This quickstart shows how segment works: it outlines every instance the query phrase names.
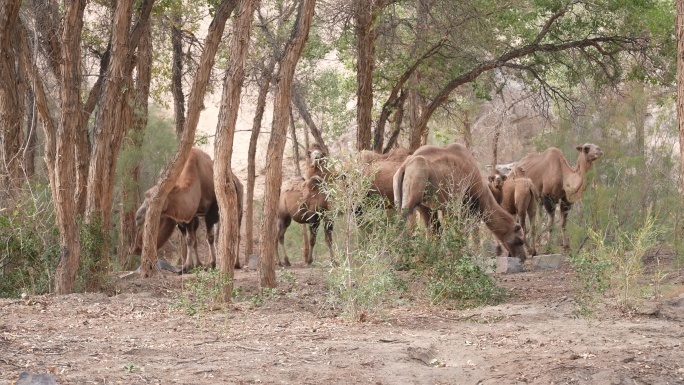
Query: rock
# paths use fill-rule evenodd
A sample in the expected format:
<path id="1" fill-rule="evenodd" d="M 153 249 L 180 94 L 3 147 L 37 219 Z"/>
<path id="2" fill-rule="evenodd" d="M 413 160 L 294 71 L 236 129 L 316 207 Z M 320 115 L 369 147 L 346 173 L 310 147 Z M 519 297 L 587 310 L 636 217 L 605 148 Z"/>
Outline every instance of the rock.
<path id="1" fill-rule="evenodd" d="M 523 267 L 518 258 L 508 257 L 497 257 L 496 262 L 496 273 L 503 274 L 518 273 L 523 271 Z"/>
<path id="2" fill-rule="evenodd" d="M 656 316 L 659 314 L 660 310 L 660 304 L 656 302 L 646 302 L 639 305 L 636 310 L 637 314 L 643 315 Z"/>
<path id="3" fill-rule="evenodd" d="M 545 255 L 538 255 L 533 258 L 533 266 L 535 270 L 539 269 L 540 270 L 559 269 L 562 259 L 562 254 L 547 254 Z"/>
<path id="4" fill-rule="evenodd" d="M 252 255 L 249 255 L 248 266 L 249 270 L 250 270 L 254 271 L 258 269 L 259 259 L 258 255 L 254 254 L 250 254 Z"/>
<path id="5" fill-rule="evenodd" d="M 57 385 L 56 379 L 53 375 L 49 374 L 38 374 L 26 372 L 21 372 L 18 378 L 14 385 Z"/>

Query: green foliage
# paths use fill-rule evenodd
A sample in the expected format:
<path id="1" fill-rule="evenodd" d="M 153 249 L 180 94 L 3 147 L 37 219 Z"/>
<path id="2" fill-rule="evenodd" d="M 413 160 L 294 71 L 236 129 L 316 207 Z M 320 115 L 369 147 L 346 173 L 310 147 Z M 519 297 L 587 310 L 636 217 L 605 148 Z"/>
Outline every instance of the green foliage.
<path id="1" fill-rule="evenodd" d="M 590 244 L 585 250 L 570 260 L 575 270 L 577 286 L 577 293 L 575 301 L 578 306 L 578 311 L 582 316 L 590 315 L 598 298 L 604 294 L 607 289 L 611 289 L 616 295 L 618 305 L 627 308 L 634 306 L 644 293 L 644 289 L 639 282 L 643 275 L 643 261 L 649 250 L 658 243 L 658 236 L 662 231 L 656 223 L 656 218 L 648 211 L 637 230 L 627 231 L 619 227 L 609 226 L 601 232 L 589 231 Z"/>
<path id="2" fill-rule="evenodd" d="M 101 259 L 105 245 L 105 236 L 101 219 L 98 217 L 93 217 L 89 223 L 79 220 L 79 231 L 81 248 L 80 261 L 76 279 L 75 291 L 79 292 L 88 291 L 99 290 L 110 283 L 110 278 L 107 274 L 110 266 L 102 266 Z"/>
<path id="3" fill-rule="evenodd" d="M 469 246 L 469 234 L 478 234 L 480 221 L 478 217 L 471 214 L 458 198 L 458 194 L 454 194 L 455 197 L 449 205 L 440 221 L 439 233 L 427 239 L 422 231 L 404 238 L 400 243 L 400 252 L 404 257 L 403 264 L 415 269 L 415 274 L 418 279 L 425 280 L 425 293 L 432 304 L 444 304 L 461 308 L 465 308 L 497 304 L 503 301 L 508 295 L 505 290 L 497 286 L 493 278 L 486 273 L 479 258 Z"/>
<path id="4" fill-rule="evenodd" d="M 330 267 L 326 279 L 328 290 L 328 301 L 334 306 L 339 306 L 346 316 L 354 320 L 362 319 L 367 314 L 374 314 L 382 310 L 382 305 L 391 305 L 406 289 L 406 282 L 399 278 L 393 268 L 390 256 L 393 251 L 392 246 L 396 241 L 397 228 L 394 216 L 388 215 L 380 201 L 367 195 L 371 187 L 371 179 L 363 173 L 364 168 L 353 159 L 347 159 L 334 166 L 336 172 L 334 180 L 323 182 L 322 188 L 335 211 L 324 214 L 338 219 L 335 224 L 338 230 L 334 239 L 335 245 L 336 263 Z"/>
<path id="5" fill-rule="evenodd" d="M 226 276 L 216 269 L 210 270 L 196 270 L 194 277 L 183 280 L 183 291 L 174 297 L 174 302 L 171 306 L 172 309 L 181 311 L 187 315 L 201 317 L 210 311 L 220 309 L 223 302 L 223 291 L 225 287 L 232 284 L 231 279 Z"/>
<path id="6" fill-rule="evenodd" d="M 30 186 L 26 186 L 22 191 L 17 192 L 16 198 L 9 207 L 0 207 L 0 297 L 19 297 L 23 291 L 31 295 L 48 293 L 51 289 L 53 275 L 60 257 L 59 234 L 49 187 L 40 181 Z"/>

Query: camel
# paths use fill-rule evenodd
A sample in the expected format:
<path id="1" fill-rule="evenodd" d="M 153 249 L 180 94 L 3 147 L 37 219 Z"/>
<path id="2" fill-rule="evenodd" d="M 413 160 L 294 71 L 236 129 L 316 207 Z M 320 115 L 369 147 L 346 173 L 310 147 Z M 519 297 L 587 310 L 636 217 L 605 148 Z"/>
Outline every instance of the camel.
<path id="1" fill-rule="evenodd" d="M 331 263 L 334 259 L 332 244 L 333 223 L 329 218 L 325 217 L 324 212 L 330 209 L 330 204 L 325 194 L 320 189 L 320 183 L 331 178 L 332 172 L 326 163 L 327 154 L 317 145 L 313 145 L 307 151 L 307 166 L 306 179 L 300 178 L 293 178 L 284 183 L 281 192 L 278 211 L 277 226 L 277 240 L 282 248 L 284 255 L 284 266 L 291 266 L 285 247 L 284 240 L 285 233 L 292 221 L 302 224 L 308 224 L 310 233 L 308 249 L 306 243 L 304 249 L 304 261 L 310 266 L 313 262 L 313 250 L 316 240 L 318 228 L 322 220 L 324 225 L 325 239 L 329 250 Z M 279 266 L 283 266 L 279 254 L 278 245 L 276 245 L 276 252 Z"/>
<path id="2" fill-rule="evenodd" d="M 519 168 L 513 177 L 508 177 L 495 169 L 494 173 L 488 177 L 489 183 L 489 187 L 498 203 L 507 211 L 512 215 L 517 216 L 525 237 L 524 238 L 529 255 L 533 256 L 537 255 L 535 243 L 536 235 L 536 226 L 535 221 L 537 196 L 536 189 L 532 181 L 528 178 L 524 177 L 524 170 Z M 530 241 L 527 240 L 528 236 L 527 218 L 529 218 L 531 231 L 529 234 Z"/>
<path id="3" fill-rule="evenodd" d="M 541 200 L 548 217 L 548 237 L 551 237 L 556 205 L 560 201 L 562 245 L 566 252 L 569 248 L 569 242 L 565 231 L 568 213 L 573 203 L 579 201 L 586 188 L 586 174 L 594 162 L 603 155 L 603 150 L 598 146 L 592 143 L 586 143 L 575 148 L 579 153 L 576 167 L 571 167 L 560 149 L 551 147 L 541 153 L 529 154 L 516 163 L 516 167 L 523 169 L 527 178 L 531 179 Z"/>
<path id="4" fill-rule="evenodd" d="M 210 247 L 211 259 L 205 266 L 209 268 L 216 268 L 216 257 L 214 244 L 215 238 L 215 231 L 214 226 L 219 222 L 219 212 L 214 188 L 213 175 L 213 162 L 208 154 L 197 148 L 193 148 L 175 185 L 169 194 L 163 206 L 157 242 L 157 249 L 161 248 L 168 240 L 177 226 L 181 232 L 185 242 L 181 253 L 182 272 L 184 273 L 200 265 L 196 236 L 196 232 L 199 225 L 199 217 L 204 217 L 207 231 L 207 241 Z M 136 213 L 136 224 L 139 228 L 132 254 L 139 254 L 142 249 L 142 230 L 149 199 L 156 191 L 156 185 L 145 192 L 145 199 Z M 241 222 L 242 212 L 243 190 L 242 184 L 234 174 L 233 181 L 238 197 L 238 226 Z M 239 258 L 236 250 L 235 268 L 240 268 Z M 193 249 L 194 255 L 188 256 L 188 248 Z"/>
<path id="5" fill-rule="evenodd" d="M 454 192 L 463 191 L 466 202 L 473 211 L 481 214 L 486 225 L 494 235 L 504 246 L 512 257 L 519 258 L 523 263 L 526 259 L 522 229 L 520 225 L 515 222 L 514 217 L 497 204 L 492 193 L 481 176 L 478 166 L 472 154 L 465 146 L 454 143 L 442 148 L 430 145 L 421 146 L 405 161 L 395 174 L 393 182 L 395 202 L 395 206 L 402 211 L 402 217 L 407 218 L 420 204 L 429 208 L 434 219 L 436 211 L 448 209 L 448 204 Z"/>
<path id="6" fill-rule="evenodd" d="M 380 154 L 372 151 L 364 150 L 359 153 L 359 163 L 365 166 L 364 173 L 372 178 L 372 187 L 370 193 L 380 195 L 388 208 L 392 207 L 394 195 L 393 190 L 393 177 L 396 172 L 404 161 L 411 153 L 408 149 L 402 148 L 396 148 L 385 154 Z"/>

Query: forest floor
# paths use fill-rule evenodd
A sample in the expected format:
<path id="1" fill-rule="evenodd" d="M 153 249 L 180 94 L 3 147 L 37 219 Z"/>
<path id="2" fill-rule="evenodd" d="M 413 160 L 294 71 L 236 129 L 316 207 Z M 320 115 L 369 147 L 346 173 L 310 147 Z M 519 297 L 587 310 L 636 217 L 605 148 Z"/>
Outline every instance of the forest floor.
<path id="1" fill-rule="evenodd" d="M 684 269 L 669 275 L 661 301 L 644 303 L 628 312 L 613 306 L 601 306 L 590 320 L 574 317 L 572 273 L 567 267 L 551 271 L 535 271 L 496 276 L 498 283 L 516 293 L 503 304 L 464 310 L 431 306 L 417 293 L 409 293 L 404 304 L 396 304 L 361 321 L 347 319 L 326 300 L 325 268 L 298 266 L 289 269 L 289 281 L 281 284 L 277 294 L 266 298 L 258 296 L 258 273 L 245 269 L 236 271 L 235 282 L 242 290 L 235 302 L 230 306 L 188 314 L 187 308 L 179 306 L 183 280 L 192 279 L 192 274 L 182 277 L 163 272 L 150 279 L 140 279 L 137 274 L 119 274 L 115 280 L 115 295 L 81 294 L 0 300 L 0 385 L 14 384 L 21 372 L 52 373 L 59 384 L 516 384 L 684 384 Z"/>

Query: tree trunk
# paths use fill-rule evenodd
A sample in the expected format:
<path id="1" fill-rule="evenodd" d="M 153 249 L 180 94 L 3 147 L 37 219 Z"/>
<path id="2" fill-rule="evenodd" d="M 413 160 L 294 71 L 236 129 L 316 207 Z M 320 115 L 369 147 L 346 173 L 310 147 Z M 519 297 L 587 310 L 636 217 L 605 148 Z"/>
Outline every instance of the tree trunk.
<path id="1" fill-rule="evenodd" d="M 275 59 L 272 57 L 268 64 L 262 73 L 262 82 L 260 86 L 256 104 L 255 114 L 253 120 L 253 126 L 250 138 L 248 153 L 248 170 L 245 203 L 245 261 L 248 262 L 249 255 L 253 254 L 254 250 L 254 204 L 254 190 L 256 174 L 256 168 L 255 161 L 257 146 L 266 105 L 266 101 L 275 66 Z"/>
<path id="2" fill-rule="evenodd" d="M 81 55 L 81 38 L 86 0 L 74 0 L 65 4 L 61 42 L 60 100 L 61 115 L 56 134 L 55 152 L 52 164 L 54 168 L 54 182 L 51 187 L 60 234 L 60 247 L 61 251 L 55 278 L 55 291 L 59 294 L 69 294 L 73 291 L 80 258 L 81 248 L 74 197 L 76 196 L 76 155 L 74 143 L 77 143 L 77 137 L 82 131 L 80 88 L 82 78 Z M 46 141 L 46 151 L 50 150 Z"/>
<path id="3" fill-rule="evenodd" d="M 300 157 L 299 156 L 298 142 L 296 134 L 296 130 L 294 116 L 291 104 L 288 112 L 290 112 L 289 117 L 290 115 L 289 125 L 293 151 L 293 158 L 295 170 L 295 176 L 301 177 L 302 174 L 299 162 Z"/>
<path id="4" fill-rule="evenodd" d="M 223 93 L 216 132 L 214 174 L 214 182 L 221 221 L 218 237 L 217 256 L 219 269 L 223 276 L 231 279 L 228 284 L 223 287 L 223 300 L 228 303 L 231 299 L 232 287 L 232 279 L 234 275 L 234 266 L 239 268 L 239 246 L 240 220 L 243 201 L 239 203 L 231 167 L 231 161 L 235 128 L 240 102 L 240 96 L 244 79 L 244 67 L 250 40 L 254 10 L 258 7 L 259 0 L 240 0 L 238 16 L 235 21 L 229 49 L 230 56 L 223 89 Z"/>
<path id="5" fill-rule="evenodd" d="M 677 52 L 677 108 L 678 124 L 679 138 L 680 154 L 684 154 L 684 0 L 676 0 L 676 13 L 677 11 L 676 22 Z M 680 156 L 681 160 L 681 170 L 680 181 L 683 192 L 684 190 L 684 156 Z"/>
<path id="6" fill-rule="evenodd" d="M 144 131 L 147 125 L 148 113 L 148 102 L 151 79 L 152 59 L 152 37 L 150 24 L 146 23 L 138 46 L 135 97 L 133 103 L 133 121 L 131 127 L 131 141 L 126 144 L 139 150 L 142 145 Z M 125 269 L 129 269 L 127 250 L 126 246 L 134 244 L 137 234 L 135 222 L 135 213 L 140 204 L 139 178 L 140 174 L 139 158 L 129 171 L 128 183 L 122 185 L 122 211 L 121 215 L 123 235 L 121 239 L 122 243 L 119 250 L 120 266 Z"/>
<path id="7" fill-rule="evenodd" d="M 373 28 L 373 23 L 375 18 L 373 14 L 373 1 L 365 0 L 355 0 L 354 9 L 354 15 L 357 57 L 357 89 L 356 93 L 357 97 L 357 149 L 358 151 L 371 149 L 371 129 L 373 98 L 373 88 L 372 79 L 374 68 L 374 48 L 375 36 Z"/>
<path id="8" fill-rule="evenodd" d="M 20 90 L 21 79 L 19 73 L 14 46 L 14 38 L 18 25 L 19 11 L 21 4 L 21 0 L 0 0 L 0 121 L 2 125 L 0 132 L 0 203 L 9 197 L 2 197 L 6 194 L 10 195 L 20 187 L 22 183 L 21 157 L 23 112 L 24 105 L 23 100 L 24 96 Z"/>
<path id="9" fill-rule="evenodd" d="M 23 167 L 27 178 L 32 178 L 35 174 L 35 162 L 37 143 L 38 115 L 36 112 L 36 108 L 35 97 L 32 91 L 28 89 L 27 93 L 28 105 L 27 107 L 26 136 L 23 155 L 22 154 L 23 162 Z"/>
<path id="10" fill-rule="evenodd" d="M 289 116 L 288 112 L 291 101 L 292 84 L 295 68 L 307 39 L 315 6 L 315 0 L 302 0 L 293 33 L 286 47 L 285 51 L 276 80 L 276 88 L 271 136 L 269 142 L 266 163 L 265 189 L 259 242 L 260 252 L 260 287 L 276 288 L 274 257 L 276 249 L 276 218 L 282 180 L 282 161 Z"/>
<path id="11" fill-rule="evenodd" d="M 213 19 L 209 27 L 205 41 L 204 48 L 200 57 L 198 69 L 189 97 L 188 104 L 189 108 L 186 120 L 186 125 L 181 136 L 178 150 L 173 160 L 163 171 L 157 185 L 157 193 L 150 197 L 148 208 L 145 218 L 145 227 L 143 233 L 143 249 L 141 259 L 141 277 L 151 277 L 154 273 L 156 262 L 156 242 L 158 233 L 160 216 L 162 211 L 162 205 L 174 185 L 186 162 L 191 150 L 200 114 L 204 107 L 204 98 L 215 59 L 215 55 L 222 37 L 226 22 L 235 7 L 237 0 L 223 0 L 217 8 Z"/>
<path id="12" fill-rule="evenodd" d="M 114 180 L 116 168 L 116 163 L 121 142 L 125 133 L 125 127 L 122 120 L 123 109 L 128 100 L 124 85 L 130 81 L 126 68 L 129 55 L 129 38 L 134 0 L 119 0 L 115 8 L 113 23 L 111 59 L 102 92 L 98 114 L 96 118 L 96 128 L 88 175 L 86 206 L 86 222 L 90 224 L 101 223 L 104 242 L 98 250 L 98 258 L 97 271 L 93 272 L 93 278 L 102 275 L 109 267 L 109 231 L 113 201 Z"/>
<path id="13" fill-rule="evenodd" d="M 298 112 L 308 127 L 318 146 L 319 146 L 327 153 L 329 153 L 329 150 L 323 139 L 321 131 L 318 129 L 309 112 L 305 101 L 303 97 L 295 86 L 292 91 L 292 96 L 293 102 L 296 107 Z"/>
<path id="14" fill-rule="evenodd" d="M 394 121 L 393 123 L 394 127 L 392 132 L 382 153 L 388 153 L 392 148 L 396 147 L 399 135 L 402 129 L 403 120 L 405 111 L 404 107 L 407 93 L 402 88 L 397 106 L 397 108 L 394 113 Z"/>
<path id="15" fill-rule="evenodd" d="M 171 36 L 172 46 L 172 86 L 171 86 L 174 104 L 176 134 L 180 138 L 184 126 L 185 114 L 185 100 L 182 85 L 182 76 L 183 56 L 181 35 L 181 31 L 179 26 L 181 22 L 180 17 L 176 12 L 172 18 Z"/>

